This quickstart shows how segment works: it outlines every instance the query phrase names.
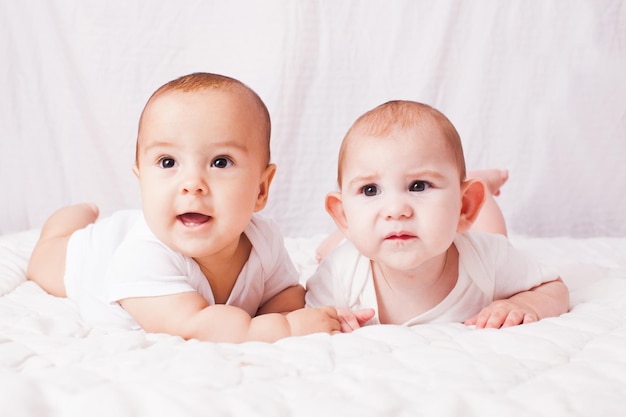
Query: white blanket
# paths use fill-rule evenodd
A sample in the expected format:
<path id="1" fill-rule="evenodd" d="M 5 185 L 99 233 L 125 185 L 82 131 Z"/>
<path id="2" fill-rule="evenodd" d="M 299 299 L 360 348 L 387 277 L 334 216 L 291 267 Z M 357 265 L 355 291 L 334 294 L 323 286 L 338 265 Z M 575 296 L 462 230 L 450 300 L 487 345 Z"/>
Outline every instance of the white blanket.
<path id="1" fill-rule="evenodd" d="M 50 296 L 32 282 L 25 282 L 24 270 L 37 230 L 0 237 L 0 326 L 0 411 L 5 416 L 158 416 L 162 415 L 207 416 L 389 416 L 393 415 L 456 416 L 623 416 L 626 387 L 626 238 L 567 239 L 514 238 L 515 245 L 557 265 L 571 289 L 571 313 L 532 324 L 497 330 L 479 330 L 457 323 L 421 325 L 410 328 L 389 325 L 365 327 L 351 334 L 319 334 L 284 339 L 273 344 L 250 342 L 237 345 L 183 340 L 177 336 L 85 326 L 70 301 Z M 313 249 L 318 239 L 286 239 L 290 250 L 304 276 L 314 266 Z"/>

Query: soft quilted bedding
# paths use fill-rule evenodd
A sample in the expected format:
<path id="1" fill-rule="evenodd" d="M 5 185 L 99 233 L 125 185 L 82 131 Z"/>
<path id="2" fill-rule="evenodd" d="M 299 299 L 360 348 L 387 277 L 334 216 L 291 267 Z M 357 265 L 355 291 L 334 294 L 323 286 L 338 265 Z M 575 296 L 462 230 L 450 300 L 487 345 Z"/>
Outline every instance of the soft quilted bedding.
<path id="1" fill-rule="evenodd" d="M 174 336 L 85 326 L 69 301 L 49 296 L 34 283 L 25 281 L 24 270 L 37 230 L 5 236 L 0 239 L 0 390 L 0 409 L 5 416 L 144 416 L 167 415 L 202 416 L 322 416 L 326 415 L 357 416 L 616 416 L 623 415 L 626 388 L 626 239 L 514 238 L 515 245 L 558 265 L 571 291 L 571 311 L 560 317 L 503 330 L 477 330 L 457 323 L 420 325 L 410 328 L 398 326 L 369 326 L 350 334 L 318 334 L 284 339 L 275 343 L 224 344 L 182 340 Z M 285 241 L 304 278 L 314 265 L 313 251 L 317 238 Z"/>

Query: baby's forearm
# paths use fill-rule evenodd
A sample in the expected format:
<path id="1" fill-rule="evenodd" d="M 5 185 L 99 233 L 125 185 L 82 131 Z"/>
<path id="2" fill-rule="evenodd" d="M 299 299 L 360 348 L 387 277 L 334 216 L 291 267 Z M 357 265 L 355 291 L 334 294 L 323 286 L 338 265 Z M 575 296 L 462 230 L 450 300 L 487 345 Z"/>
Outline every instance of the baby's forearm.
<path id="1" fill-rule="evenodd" d="M 293 286 L 285 289 L 273 297 L 260 307 L 257 313 L 259 315 L 270 313 L 285 313 L 299 309 L 304 307 L 305 303 L 305 291 L 303 286 L 299 285 Z"/>
<path id="2" fill-rule="evenodd" d="M 526 306 L 535 311 L 539 319 L 558 316 L 569 310 L 569 292 L 566 286 L 559 277 L 557 280 L 548 282 L 540 285 L 528 291 L 516 294 L 509 299 L 515 301 Z"/>
<path id="3" fill-rule="evenodd" d="M 235 307 L 223 305 L 214 305 L 197 312 L 186 326 L 184 337 L 186 339 L 195 338 L 208 341 L 236 343 L 248 341 L 257 341 L 272 342 L 291 335 L 291 330 L 288 320 L 283 314 L 273 313 L 257 316 L 252 318 L 244 311 Z"/>
<path id="4" fill-rule="evenodd" d="M 234 306 L 224 305 L 208 305 L 204 298 L 194 291 L 170 296 L 156 297 L 141 297 L 124 299 L 119 302 L 133 317 L 142 328 L 149 332 L 165 333 L 180 336 L 186 339 L 196 339 L 209 341 L 238 343 L 248 341 L 259 341 L 272 342 L 282 338 L 320 332 L 330 333 L 341 330 L 336 309 L 331 307 L 313 308 L 300 308 L 285 314 L 276 312 L 251 317 L 245 310 Z"/>

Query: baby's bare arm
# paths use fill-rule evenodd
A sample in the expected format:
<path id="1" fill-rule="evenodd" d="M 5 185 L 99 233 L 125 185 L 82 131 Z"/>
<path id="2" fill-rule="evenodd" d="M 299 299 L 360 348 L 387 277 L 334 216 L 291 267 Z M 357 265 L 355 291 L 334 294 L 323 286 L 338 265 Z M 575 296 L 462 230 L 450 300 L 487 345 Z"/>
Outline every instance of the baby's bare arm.
<path id="1" fill-rule="evenodd" d="M 494 301 L 477 315 L 467 320 L 465 324 L 474 325 L 478 328 L 494 328 L 507 327 L 536 321 L 548 317 L 554 317 L 569 311 L 569 292 L 562 280 L 559 278 L 556 280 L 544 283 L 527 291 L 516 294 L 507 299 Z"/>
<path id="2" fill-rule="evenodd" d="M 304 307 L 305 303 L 305 289 L 300 285 L 289 287 L 279 293 L 270 299 L 258 309 L 257 315 L 272 313 L 284 313 L 296 310 Z"/>
<path id="3" fill-rule="evenodd" d="M 140 297 L 121 300 L 120 304 L 137 322 L 143 329 L 149 332 L 173 334 L 188 339 L 194 338 L 208 341 L 236 343 L 248 341 L 261 341 L 272 342 L 285 337 L 321 332 L 333 333 L 340 330 L 336 309 L 329 307 L 314 309 L 301 309 L 287 314 L 273 313 L 252 317 L 242 309 L 233 306 L 221 305 L 209 306 L 204 298 L 194 291 L 179 294 L 156 297 Z"/>

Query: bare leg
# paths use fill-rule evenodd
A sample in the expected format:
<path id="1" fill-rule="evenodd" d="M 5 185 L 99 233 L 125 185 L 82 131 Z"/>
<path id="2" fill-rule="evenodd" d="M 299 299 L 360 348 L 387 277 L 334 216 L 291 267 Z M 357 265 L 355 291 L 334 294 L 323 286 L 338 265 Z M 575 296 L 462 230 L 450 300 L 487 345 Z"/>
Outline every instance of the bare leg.
<path id="1" fill-rule="evenodd" d="M 469 178 L 479 179 L 484 182 L 486 186 L 488 191 L 494 196 L 498 196 L 500 193 L 500 188 L 505 184 L 508 179 L 508 170 L 498 169 L 486 169 L 482 170 L 468 171 L 466 176 Z"/>
<path id="2" fill-rule="evenodd" d="M 65 265 L 67 246 L 71 234 L 77 230 L 81 229 L 92 223 L 98 218 L 99 210 L 95 205 L 85 203 L 62 208 L 51 215 L 43 226 L 39 239 L 32 253 L 27 270 L 27 278 L 35 282 L 50 294 L 60 297 L 66 297 L 64 282 Z"/>
<path id="3" fill-rule="evenodd" d="M 473 230 L 498 234 L 507 235 L 506 224 L 502 213 L 494 198 L 500 194 L 500 188 L 508 179 L 508 170 L 488 169 L 486 170 L 472 171 L 467 174 L 468 178 L 479 179 L 486 184 L 487 193 L 485 201 L 477 218 L 471 228 Z"/>
<path id="4" fill-rule="evenodd" d="M 339 229 L 335 229 L 334 231 L 319 244 L 316 250 L 316 260 L 318 263 L 334 249 L 344 238 L 343 232 Z"/>
<path id="5" fill-rule="evenodd" d="M 506 223 L 502 213 L 492 194 L 487 193 L 485 201 L 475 221 L 471 226 L 470 230 L 499 234 L 506 236 L 507 232 Z"/>

